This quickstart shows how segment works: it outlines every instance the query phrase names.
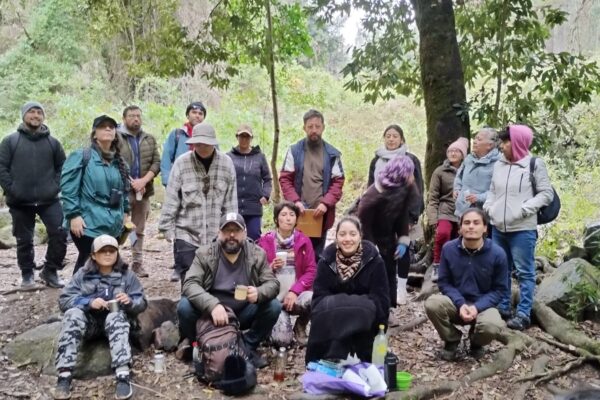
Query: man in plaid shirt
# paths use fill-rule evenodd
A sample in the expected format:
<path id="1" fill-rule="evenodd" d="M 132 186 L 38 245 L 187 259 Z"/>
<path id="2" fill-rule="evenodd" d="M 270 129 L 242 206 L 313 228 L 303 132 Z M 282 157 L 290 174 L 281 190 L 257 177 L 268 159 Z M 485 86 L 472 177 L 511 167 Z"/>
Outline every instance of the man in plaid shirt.
<path id="1" fill-rule="evenodd" d="M 163 232 L 167 239 L 174 240 L 175 270 L 174 277 L 184 280 L 186 273 L 193 261 L 196 249 L 202 245 L 207 245 L 218 235 L 220 216 L 229 213 L 237 213 L 238 209 L 237 203 L 236 172 L 232 161 L 226 154 L 216 149 L 217 142 L 214 127 L 204 122 L 194 126 L 191 138 L 185 142 L 193 146 L 193 150 L 185 153 L 176 159 L 171 171 L 166 189 L 166 194 L 159 221 L 159 231 Z"/>

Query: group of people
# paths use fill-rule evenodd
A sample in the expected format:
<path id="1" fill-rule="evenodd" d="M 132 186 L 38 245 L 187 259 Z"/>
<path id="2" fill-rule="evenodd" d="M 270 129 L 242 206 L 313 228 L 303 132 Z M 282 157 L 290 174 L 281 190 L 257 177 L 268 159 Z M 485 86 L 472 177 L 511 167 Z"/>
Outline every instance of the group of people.
<path id="1" fill-rule="evenodd" d="M 65 312 L 56 361 L 59 376 L 54 398 L 68 398 L 80 340 L 102 333 L 109 337 L 118 398 L 130 398 L 129 366 L 131 359 L 128 337 L 131 320 L 147 306 L 139 277 L 149 276 L 143 265 L 144 225 L 149 213 L 154 179 L 160 172 L 166 190 L 158 224 L 160 232 L 173 243 L 174 269 L 171 281 L 181 281 L 182 294 L 176 310 L 182 339 L 177 352 L 178 357 L 191 359 L 191 343 L 196 340 L 196 320 L 208 315 L 216 326 L 228 323 L 228 311 L 236 314 L 250 361 L 259 369 L 268 364 L 256 349 L 265 340 L 287 347 L 295 340 L 306 347 L 306 361 L 343 358 L 355 352 L 362 361 L 371 360 L 372 342 L 379 324 L 391 325 L 390 308 L 407 302 L 406 286 L 410 262 L 409 233 L 425 209 L 423 180 L 419 159 L 408 151 L 403 130 L 392 124 L 383 131 L 383 143 L 369 167 L 368 187 L 359 200 L 356 216 L 345 216 L 336 225 L 334 242 L 326 246 L 326 232 L 334 226 L 336 204 L 340 201 L 345 178 L 340 152 L 322 138 L 326 123 L 320 111 L 310 110 L 303 117 L 305 137 L 287 149 L 279 178 L 284 200 L 274 206 L 274 230 L 261 234 L 263 208 L 270 200 L 272 179 L 266 159 L 258 146 L 252 146 L 252 127 L 241 124 L 236 133 L 238 144 L 228 154 L 220 151 L 215 129 L 205 121 L 207 110 L 201 102 L 191 102 L 186 109 L 187 123 L 169 133 L 160 156 L 155 138 L 142 129 L 142 110 L 136 106 L 126 107 L 121 125 L 105 114 L 93 120 L 89 148 L 77 150 L 66 158 L 60 142 L 49 134 L 42 105 L 31 101 L 21 108 L 23 124 L 0 143 L 0 181 L 12 216 L 23 286 L 33 285 L 33 233 L 36 214 L 47 227 L 50 242 L 40 276 L 51 287 L 65 286 L 56 272 L 62 268 L 69 232 L 79 252 L 73 276 L 60 297 L 60 309 Z M 476 136 L 470 154 L 465 137 L 449 145 L 446 162 L 433 173 L 427 207 L 428 222 L 436 227 L 434 270 L 442 294 L 427 299 L 426 312 L 445 343 L 441 357 L 454 360 L 461 337 L 454 324 L 472 325 L 471 352 L 479 357 L 505 318 L 512 329 L 525 329 L 529 322 L 535 278 L 534 256 L 537 211 L 552 200 L 552 191 L 543 160 L 535 159 L 536 193 L 531 185 L 529 148 L 534 133 L 524 125 L 511 125 L 500 135 L 502 155 L 497 150 L 496 131 L 485 127 Z M 117 240 L 130 223 L 135 231 L 131 270 L 119 254 Z M 299 220 L 310 208 L 315 218 L 322 218 L 321 234 L 310 238 L 296 228 Z M 514 316 L 510 309 L 510 269 L 514 265 L 521 288 L 521 298 Z M 236 287 L 246 287 L 244 300 L 235 297 Z M 33 153 L 37 163 L 27 162 Z"/>

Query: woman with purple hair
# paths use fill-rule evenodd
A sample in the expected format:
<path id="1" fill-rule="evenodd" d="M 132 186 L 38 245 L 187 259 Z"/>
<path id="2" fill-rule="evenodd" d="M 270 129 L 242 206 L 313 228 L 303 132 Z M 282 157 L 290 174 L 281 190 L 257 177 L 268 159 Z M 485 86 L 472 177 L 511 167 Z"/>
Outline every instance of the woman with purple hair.
<path id="1" fill-rule="evenodd" d="M 385 263 L 390 290 L 391 305 L 400 304 L 406 304 L 406 285 L 410 263 L 408 248 L 410 242 L 408 237 L 410 218 L 410 214 L 419 210 L 421 199 L 420 193 L 415 183 L 414 172 L 415 166 L 411 158 L 405 155 L 401 155 L 389 160 L 377 176 L 374 183 L 367 190 L 361 199 L 358 210 L 358 216 L 363 226 L 364 239 L 371 241 L 376 244 Z M 396 272 L 399 278 L 396 285 Z"/>

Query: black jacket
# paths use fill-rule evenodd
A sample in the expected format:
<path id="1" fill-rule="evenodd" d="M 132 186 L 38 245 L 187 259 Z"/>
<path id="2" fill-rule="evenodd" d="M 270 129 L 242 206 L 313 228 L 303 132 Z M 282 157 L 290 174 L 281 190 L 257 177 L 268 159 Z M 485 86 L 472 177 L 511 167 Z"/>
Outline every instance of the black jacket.
<path id="1" fill-rule="evenodd" d="M 259 200 L 262 196 L 269 200 L 272 188 L 272 178 L 267 161 L 259 146 L 253 146 L 249 154 L 244 154 L 240 152 L 238 147 L 234 147 L 227 155 L 232 159 L 236 172 L 236 177 L 239 213 L 244 216 L 258 216 L 263 214 L 263 207 Z"/>
<path id="2" fill-rule="evenodd" d="M 360 201 L 357 214 L 362 224 L 364 239 L 371 241 L 377 245 L 382 256 L 393 254 L 399 241 L 408 245 L 410 242 L 408 237 L 409 229 L 409 224 L 413 219 L 421 201 L 421 196 L 415 184 L 391 189 L 387 189 L 382 192 L 377 191 L 376 185 L 371 185 L 363 195 Z"/>
<path id="3" fill-rule="evenodd" d="M 50 204 L 58 200 L 58 195 L 60 191 L 60 179 L 62 167 L 66 157 L 62 146 L 58 140 L 50 135 L 50 130 L 43 124 L 38 132 L 32 134 L 22 123 L 17 131 L 4 138 L 0 144 L 0 184 L 5 194 L 7 206 L 25 206 Z"/>
<path id="4" fill-rule="evenodd" d="M 410 215 L 411 219 L 410 223 L 416 223 L 419 217 L 423 212 L 425 207 L 423 198 L 424 190 L 424 182 L 422 173 L 421 164 L 419 160 L 414 154 L 407 152 L 406 155 L 413 161 L 414 167 L 414 172 L 415 184 L 419 191 L 419 202 L 415 206 Z M 375 179 L 374 174 L 376 163 L 379 157 L 375 156 L 372 160 L 370 164 L 368 176 L 368 186 L 370 186 L 374 183 Z"/>
<path id="5" fill-rule="evenodd" d="M 390 306 L 389 291 L 384 263 L 373 243 L 362 240 L 363 256 L 361 266 L 353 277 L 343 282 L 337 272 L 336 261 L 336 244 L 331 244 L 325 249 L 318 263 L 317 272 L 313 287 L 312 310 L 327 296 L 342 293 L 360 295 L 365 295 L 375 303 L 376 310 L 375 324 L 387 324 L 388 314 Z M 332 326 L 336 326 L 334 321 Z"/>

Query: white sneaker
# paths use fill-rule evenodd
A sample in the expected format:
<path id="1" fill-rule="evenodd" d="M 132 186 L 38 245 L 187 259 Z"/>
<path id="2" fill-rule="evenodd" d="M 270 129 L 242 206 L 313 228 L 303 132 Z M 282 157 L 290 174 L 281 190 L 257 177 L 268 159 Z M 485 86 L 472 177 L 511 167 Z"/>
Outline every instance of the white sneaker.
<path id="1" fill-rule="evenodd" d="M 396 301 L 398 305 L 406 305 L 407 303 L 407 298 L 408 294 L 406 289 L 407 279 L 398 278 L 397 283 L 397 299 Z"/>

